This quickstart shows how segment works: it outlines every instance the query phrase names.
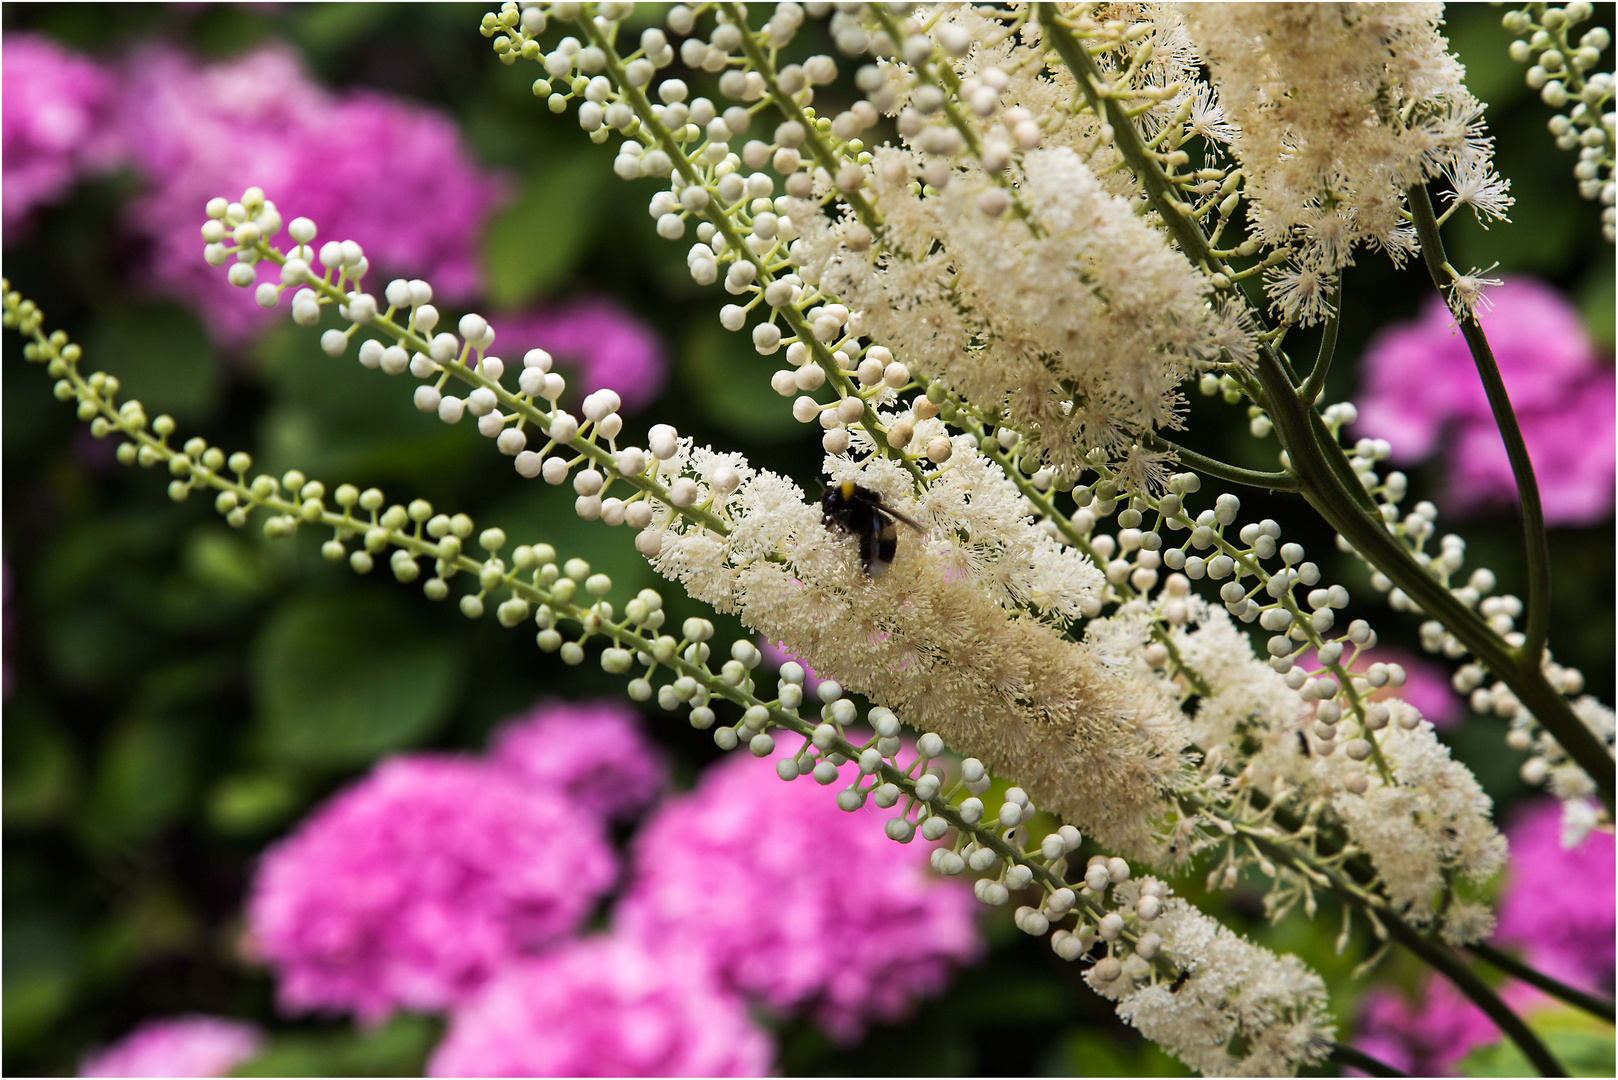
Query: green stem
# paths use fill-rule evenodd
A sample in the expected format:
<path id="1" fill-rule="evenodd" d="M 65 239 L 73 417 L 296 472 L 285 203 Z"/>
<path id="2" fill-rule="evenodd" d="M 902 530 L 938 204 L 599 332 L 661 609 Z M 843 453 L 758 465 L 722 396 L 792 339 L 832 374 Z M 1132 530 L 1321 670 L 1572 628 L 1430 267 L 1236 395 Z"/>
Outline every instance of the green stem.
<path id="1" fill-rule="evenodd" d="M 1496 424 L 1505 445 L 1516 486 L 1523 527 L 1528 579 L 1525 622 L 1525 642 L 1519 651 L 1525 664 L 1539 666 L 1549 633 L 1551 576 L 1549 545 L 1538 486 L 1531 461 L 1506 388 L 1483 329 L 1471 311 L 1456 318 L 1485 389 Z M 1408 197 L 1424 260 L 1435 285 L 1442 294 L 1454 276 L 1447 262 L 1437 221 L 1425 185 L 1418 184 L 1409 189 Z"/>
<path id="2" fill-rule="evenodd" d="M 1241 485 L 1273 491 L 1298 492 L 1298 477 L 1290 471 L 1263 472 L 1238 467 L 1185 448 L 1159 435 L 1149 434 L 1143 438 L 1149 448 L 1173 452 L 1182 465 L 1214 478 Z"/>
<path id="3" fill-rule="evenodd" d="M 1567 985 L 1512 956 L 1485 943 L 1476 943 L 1464 947 L 1481 960 L 1500 971 L 1536 987 L 1557 998 L 1611 1024 L 1615 1021 L 1615 1005 L 1613 1000 L 1597 996 Z"/>
<path id="4" fill-rule="evenodd" d="M 1387 920 L 1385 924 L 1388 934 L 1447 978 L 1491 1019 L 1504 1035 L 1511 1039 L 1542 1076 L 1567 1076 L 1567 1070 L 1525 1022 L 1469 967 L 1448 948 L 1429 939 L 1397 920 Z"/>
<path id="5" fill-rule="evenodd" d="M 1299 400 L 1282 360 L 1268 344 L 1260 340 L 1254 372 L 1266 396 L 1270 416 L 1306 500 L 1363 557 L 1414 600 L 1429 617 L 1436 618 L 1509 688 L 1593 781 L 1610 815 L 1615 805 L 1614 768 L 1611 750 L 1575 715 L 1569 702 L 1550 685 L 1537 661 L 1529 663 L 1420 564 L 1392 534 L 1353 473 L 1340 446 L 1312 407 Z M 1104 80 L 1089 54 L 1075 40 L 1052 3 L 1037 3 L 1039 20 L 1053 46 L 1071 69 L 1091 108 L 1114 128 L 1114 145 L 1137 176 L 1150 202 L 1192 263 L 1223 270 L 1196 222 L 1181 212 L 1165 178 L 1116 98 L 1102 98 L 1095 90 Z"/>
<path id="6" fill-rule="evenodd" d="M 1260 832 L 1238 825 L 1238 829 L 1268 854 L 1313 878 L 1326 878 L 1337 895 L 1367 911 L 1386 934 L 1448 979 L 1465 996 L 1478 1006 L 1521 1051 L 1543 1076 L 1566 1076 L 1566 1070 L 1528 1025 L 1468 966 L 1448 947 L 1432 940 L 1406 923 L 1387 907 L 1380 897 L 1374 897 L 1342 871 L 1305 860 L 1285 845 L 1277 843 Z"/>
<path id="7" fill-rule="evenodd" d="M 1306 406 L 1313 407 L 1323 391 L 1327 375 L 1334 356 L 1340 321 L 1341 289 L 1339 284 L 1336 306 L 1330 312 L 1323 326 L 1321 342 L 1314 365 L 1298 395 Z"/>

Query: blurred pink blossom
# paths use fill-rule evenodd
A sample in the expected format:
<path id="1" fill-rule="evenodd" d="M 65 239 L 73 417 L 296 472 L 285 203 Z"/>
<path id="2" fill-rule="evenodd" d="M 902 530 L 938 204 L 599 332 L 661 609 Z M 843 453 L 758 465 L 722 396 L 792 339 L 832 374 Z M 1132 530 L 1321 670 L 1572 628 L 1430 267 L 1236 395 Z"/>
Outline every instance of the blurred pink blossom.
<path id="1" fill-rule="evenodd" d="M 21 232 L 29 215 L 38 206 L 56 201 L 86 172 L 109 165 L 116 158 L 120 144 L 109 116 L 114 93 L 112 81 L 92 59 L 64 48 L 43 35 L 15 31 L 4 35 L 0 48 L 0 158 L 0 221 L 9 238 Z"/>
<path id="2" fill-rule="evenodd" d="M 1615 935 L 1618 931 L 1614 835 L 1609 831 L 1593 831 L 1572 850 L 1562 847 L 1562 803 L 1547 797 L 1517 809 L 1505 831 L 1510 846 L 1505 885 L 1498 907 L 1497 943 L 1519 947 L 1527 961 L 1558 978 L 1605 993 L 1610 992 L 1615 974 Z"/>
<path id="3" fill-rule="evenodd" d="M 510 767 L 526 781 L 565 799 L 577 814 L 610 818 L 627 818 L 655 799 L 667 781 L 668 764 L 660 747 L 645 734 L 639 712 L 615 700 L 576 702 L 545 701 L 527 715 L 505 723 L 491 738 L 491 755 L 496 762 Z"/>
<path id="4" fill-rule="evenodd" d="M 983 948 L 974 920 L 975 900 L 962 881 L 938 877 L 929 870 L 930 843 L 899 846 L 885 836 L 882 821 L 892 813 L 870 808 L 846 814 L 810 777 L 784 783 L 775 772 L 775 759 L 740 755 L 711 766 L 692 793 L 666 801 L 637 836 L 634 880 L 616 915 L 620 932 L 659 948 L 684 945 L 704 957 L 723 985 L 783 1010 L 806 1009 L 839 1040 L 855 1040 L 869 1023 L 896 1021 L 908 1015 L 916 999 L 942 991 L 955 966 L 976 960 Z M 796 751 L 798 740 L 783 733 L 776 757 Z M 838 783 L 848 783 L 856 766 L 847 764 Z"/>
<path id="5" fill-rule="evenodd" d="M 321 806 L 290 836 L 264 854 L 247 910 L 252 947 L 279 976 L 279 1000 L 285 1010 L 354 1011 L 364 1021 L 379 1021 L 396 1009 L 438 1010 L 462 1000 L 502 966 L 575 931 L 615 877 L 614 859 L 599 822 L 500 767 L 464 756 L 422 754 L 392 758 Z"/>
<path id="6" fill-rule="evenodd" d="M 255 1025 L 206 1015 L 189 1015 L 145 1021 L 115 1044 L 85 1059 L 78 1074 L 83 1077 L 225 1077 L 260 1052 L 264 1035 Z"/>
<path id="7" fill-rule="evenodd" d="M 205 265 L 199 233 L 206 201 L 218 195 L 237 200 L 248 186 L 261 186 L 286 221 L 302 215 L 316 221 L 322 240 L 357 240 L 371 264 L 367 285 L 377 294 L 390 276 L 425 277 L 444 300 L 468 299 L 479 288 L 478 243 L 485 221 L 501 197 L 505 185 L 470 158 L 452 118 L 437 110 L 366 89 L 331 93 L 309 80 L 294 52 L 270 45 L 237 58 L 205 65 L 167 47 L 149 49 L 130 60 L 122 91 L 120 120 L 149 191 L 130 209 L 131 226 L 154 244 L 150 268 L 159 289 L 195 303 L 218 339 L 240 343 L 273 316 L 257 306 L 250 291 L 229 286 L 222 270 Z"/>
<path id="8" fill-rule="evenodd" d="M 1421 983 L 1413 1000 L 1394 988 L 1376 987 L 1363 1000 L 1353 1046 L 1409 1076 L 1457 1076 L 1459 1063 L 1475 1049 L 1498 1041 L 1502 1036 L 1491 1019 L 1447 980 L 1433 974 Z M 1520 1013 L 1524 1007 L 1548 1001 L 1543 994 L 1520 983 L 1511 982 L 1498 991 L 1507 1005 Z"/>
<path id="9" fill-rule="evenodd" d="M 751 1020 L 741 1000 L 715 986 L 700 961 L 671 950 L 667 943 L 645 946 L 616 938 L 588 938 L 568 943 L 541 957 L 514 963 L 454 1013 L 447 1035 L 428 1063 L 428 1076 L 760 1076 L 769 1070 L 773 1054 L 769 1037 Z"/>
<path id="10" fill-rule="evenodd" d="M 1572 305 L 1554 289 L 1533 279 L 1512 278 L 1489 293 L 1494 307 L 1479 315 L 1518 418 L 1534 466 L 1548 523 L 1566 525 L 1589 525 L 1610 516 L 1613 504 L 1615 448 L 1614 377 L 1612 363 L 1596 352 Z M 1358 434 L 1389 439 L 1395 463 L 1417 462 L 1441 451 L 1447 456 L 1446 505 L 1460 513 L 1516 505 L 1516 494 L 1508 460 L 1467 346 L 1442 300 L 1434 295 L 1419 318 L 1384 330 L 1372 340 L 1365 356 L 1366 383 L 1359 400 Z"/>
<path id="11" fill-rule="evenodd" d="M 620 394 L 623 413 L 635 413 L 655 399 L 665 382 L 667 362 L 663 347 L 653 330 L 620 304 L 607 296 L 583 296 L 534 311 L 491 317 L 498 332 L 496 352 L 510 362 L 517 361 L 528 349 L 543 348 L 564 365 L 573 364 L 580 373 L 579 397 L 605 387 Z"/>

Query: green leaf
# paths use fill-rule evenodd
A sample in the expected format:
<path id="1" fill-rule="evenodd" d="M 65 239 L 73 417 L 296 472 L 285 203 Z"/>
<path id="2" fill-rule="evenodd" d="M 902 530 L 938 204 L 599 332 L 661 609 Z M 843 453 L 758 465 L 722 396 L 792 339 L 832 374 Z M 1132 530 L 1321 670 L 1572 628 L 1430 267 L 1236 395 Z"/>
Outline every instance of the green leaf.
<path id="1" fill-rule="evenodd" d="M 298 809 L 302 801 L 298 787 L 286 777 L 270 773 L 227 776 L 213 789 L 208 802 L 209 822 L 218 833 L 234 836 L 250 836 L 264 833 L 282 824 Z"/>
<path id="2" fill-rule="evenodd" d="M 356 593 L 295 599 L 274 612 L 254 647 L 254 692 L 260 734 L 267 750 L 278 759 L 298 765 L 343 768 L 361 765 L 385 752 L 421 742 L 447 721 L 463 678 L 463 659 L 454 645 L 421 631 L 404 602 L 388 593 Z"/>
<path id="3" fill-rule="evenodd" d="M 95 830 L 113 836 L 139 838 L 150 836 L 178 818 L 186 809 L 194 782 L 195 760 L 193 733 L 181 722 L 167 718 L 145 716 L 122 720 L 103 747 L 90 809 Z"/>
<path id="4" fill-rule="evenodd" d="M 709 312 L 694 321 L 685 337 L 679 354 L 678 374 L 694 400 L 701 401 L 711 422 L 741 437 L 778 443 L 800 436 L 803 426 L 792 418 L 789 400 L 778 396 L 768 384 L 773 363 L 752 350 L 749 334 L 726 332 Z"/>
<path id="5" fill-rule="evenodd" d="M 491 305 L 500 308 L 515 308 L 542 297 L 564 282 L 571 274 L 583 254 L 594 226 L 598 187 L 604 180 L 600 160 L 586 154 L 568 159 L 559 168 L 530 168 L 515 200 L 493 219 L 484 243 L 484 261 Z"/>
<path id="6" fill-rule="evenodd" d="M 96 367 L 118 377 L 122 385 L 121 399 L 139 398 L 151 417 L 167 412 L 183 423 L 203 419 L 211 413 L 220 395 L 220 362 L 197 319 L 178 305 L 160 304 L 109 311 L 95 324 L 85 348 Z"/>
<path id="7" fill-rule="evenodd" d="M 237 1076 L 413 1076 L 424 1074 L 427 1057 L 442 1035 L 441 1022 L 420 1016 L 398 1015 L 380 1029 L 276 1036 L 262 1053 L 231 1074 Z"/>
<path id="8" fill-rule="evenodd" d="M 1602 260 L 1594 266 L 1579 286 L 1577 299 L 1586 329 L 1594 340 L 1607 345 L 1610 356 L 1611 346 L 1618 334 L 1615 330 L 1615 269 L 1611 260 Z"/>
<path id="9" fill-rule="evenodd" d="M 5 734 L 7 746 L 4 757 L 3 814 L 6 829 L 40 827 L 57 821 L 72 804 L 78 784 L 78 770 L 71 742 L 52 717 L 33 707 L 13 701 L 8 703 Z"/>
<path id="10" fill-rule="evenodd" d="M 3 1037 L 8 1057 L 22 1045 L 44 1034 L 47 1028 L 71 1005 L 80 981 L 82 967 L 77 939 L 72 929 L 49 915 L 29 913 L 19 914 L 7 910 L 3 972 Z"/>
<path id="11" fill-rule="evenodd" d="M 1564 1005 L 1548 1005 L 1534 1009 L 1527 1015 L 1532 1027 L 1555 1057 L 1568 1069 L 1570 1075 L 1584 1077 L 1612 1077 L 1615 1069 L 1615 1044 L 1613 1027 Z M 1503 1039 L 1475 1050 L 1460 1063 L 1464 1075 L 1483 1077 L 1530 1076 L 1536 1071 L 1510 1039 Z"/>

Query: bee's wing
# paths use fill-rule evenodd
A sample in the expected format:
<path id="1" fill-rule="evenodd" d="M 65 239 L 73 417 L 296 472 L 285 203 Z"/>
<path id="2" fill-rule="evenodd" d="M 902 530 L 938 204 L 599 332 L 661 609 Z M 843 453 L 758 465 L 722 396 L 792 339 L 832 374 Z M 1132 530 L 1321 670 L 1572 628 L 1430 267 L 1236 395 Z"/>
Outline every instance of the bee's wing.
<path id="1" fill-rule="evenodd" d="M 919 533 L 926 533 L 928 529 L 907 515 L 895 509 L 885 503 L 881 508 L 883 512 Z"/>

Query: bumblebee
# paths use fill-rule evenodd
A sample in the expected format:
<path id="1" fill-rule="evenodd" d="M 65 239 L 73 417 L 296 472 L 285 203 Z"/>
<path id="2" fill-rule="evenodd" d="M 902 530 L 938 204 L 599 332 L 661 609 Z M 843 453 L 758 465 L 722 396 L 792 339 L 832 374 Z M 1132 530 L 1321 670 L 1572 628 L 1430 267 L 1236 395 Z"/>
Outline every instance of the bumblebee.
<path id="1" fill-rule="evenodd" d="M 886 505 L 877 494 L 850 481 L 844 481 L 827 490 L 822 499 L 823 521 L 829 526 L 835 526 L 858 538 L 863 567 L 869 576 L 876 577 L 886 572 L 894 558 L 897 546 L 897 521 L 919 532 L 925 531 L 916 521 Z"/>

